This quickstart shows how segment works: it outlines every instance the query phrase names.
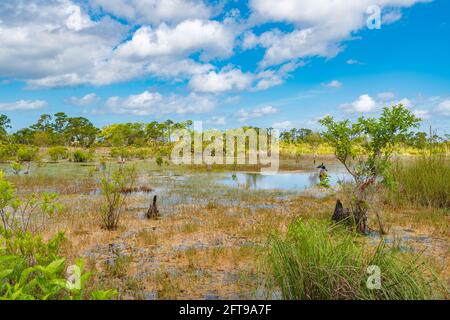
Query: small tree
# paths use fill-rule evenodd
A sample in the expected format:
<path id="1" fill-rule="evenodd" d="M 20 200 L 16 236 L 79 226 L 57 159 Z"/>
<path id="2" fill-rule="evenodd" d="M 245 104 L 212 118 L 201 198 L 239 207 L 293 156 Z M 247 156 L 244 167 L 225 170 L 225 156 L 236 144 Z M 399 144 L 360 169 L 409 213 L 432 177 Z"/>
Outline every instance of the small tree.
<path id="1" fill-rule="evenodd" d="M 121 167 L 110 175 L 105 175 L 101 180 L 102 194 L 105 201 L 101 209 L 102 221 L 102 227 L 107 230 L 116 230 L 119 224 L 123 209 L 128 193 L 124 192 L 125 190 L 129 190 L 133 188 L 136 178 L 136 170 L 134 167 L 130 168 L 125 168 Z"/>
<path id="2" fill-rule="evenodd" d="M 394 150 L 394 144 L 398 136 L 407 134 L 410 129 L 418 126 L 421 120 L 417 118 L 401 104 L 390 108 L 384 108 L 382 113 L 379 119 L 360 117 L 356 123 L 352 123 L 348 120 L 338 122 L 329 116 L 319 121 L 327 130 L 322 134 L 329 142 L 334 149 L 337 159 L 341 162 L 352 177 L 355 183 L 354 198 L 352 202 L 351 216 L 358 230 L 363 233 L 367 231 L 367 202 L 368 189 L 379 181 L 381 177 L 386 176 L 386 171 L 390 164 L 390 159 Z M 356 150 L 356 146 L 361 143 L 366 155 L 357 158 Z M 377 216 L 380 226 L 380 230 L 384 232 L 379 214 Z"/>

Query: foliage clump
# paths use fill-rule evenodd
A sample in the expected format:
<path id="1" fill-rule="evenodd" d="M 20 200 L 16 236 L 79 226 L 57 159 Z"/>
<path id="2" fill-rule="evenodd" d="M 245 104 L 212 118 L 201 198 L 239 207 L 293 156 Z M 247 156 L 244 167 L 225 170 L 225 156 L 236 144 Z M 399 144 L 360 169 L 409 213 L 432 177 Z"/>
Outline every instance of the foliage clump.
<path id="1" fill-rule="evenodd" d="M 420 119 L 416 118 L 411 112 L 400 104 L 400 105 L 389 108 L 384 108 L 381 115 L 378 119 L 360 117 L 357 122 L 351 124 L 350 120 L 336 121 L 330 116 L 323 118 L 320 122 L 326 129 L 323 135 L 334 149 L 336 158 L 341 162 L 352 177 L 356 186 L 353 191 L 354 197 L 352 204 L 352 212 L 358 231 L 363 232 L 367 232 L 368 228 L 367 223 L 367 199 L 370 188 L 379 182 L 383 177 L 386 178 L 392 154 L 394 150 L 395 142 L 399 136 L 408 134 L 409 130 L 419 125 Z M 362 145 L 365 152 L 363 156 L 358 156 L 356 150 L 358 145 Z M 380 230 L 384 233 L 379 216 Z"/>
<path id="2" fill-rule="evenodd" d="M 359 236 L 336 224 L 332 229 L 327 223 L 315 221 L 304 222 L 300 220 L 290 225 L 286 238 L 275 237 L 271 240 L 269 260 L 270 270 L 277 286 L 280 287 L 283 299 L 301 300 L 352 300 L 359 299 L 380 300 L 433 299 L 445 297 L 445 289 L 442 283 L 432 275 L 427 265 L 422 261 L 421 257 L 414 254 L 405 253 L 397 247 L 388 247 L 382 240 L 376 249 L 359 241 Z M 379 286 L 372 286 L 371 271 L 378 267 L 380 271 Z"/>

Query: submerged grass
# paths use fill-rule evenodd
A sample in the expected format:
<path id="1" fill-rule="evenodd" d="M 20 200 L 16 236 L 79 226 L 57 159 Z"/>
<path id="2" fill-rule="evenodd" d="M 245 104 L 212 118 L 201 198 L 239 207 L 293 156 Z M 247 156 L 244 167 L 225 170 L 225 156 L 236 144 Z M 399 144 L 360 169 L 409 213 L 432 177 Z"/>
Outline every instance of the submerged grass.
<path id="1" fill-rule="evenodd" d="M 390 177 L 392 181 L 388 189 L 388 197 L 391 203 L 395 205 L 402 205 L 409 204 L 432 207 L 443 208 L 450 208 L 450 160 L 445 156 L 424 156 L 408 161 L 399 161 L 395 162 L 390 171 Z"/>
<path id="2" fill-rule="evenodd" d="M 270 263 L 271 271 L 276 283 L 280 287 L 283 299 L 305 300 L 358 299 L 388 299 L 393 300 L 443 298 L 445 290 L 421 260 L 420 256 L 401 252 L 398 248 L 388 248 L 383 242 L 376 248 L 363 244 L 357 236 L 338 226 L 332 228 L 326 223 L 314 221 L 306 222 L 299 220 L 291 225 L 285 239 L 276 237 L 271 240 L 270 255 Z M 367 286 L 369 266 L 378 266 L 381 271 L 381 289 L 371 289 Z"/>

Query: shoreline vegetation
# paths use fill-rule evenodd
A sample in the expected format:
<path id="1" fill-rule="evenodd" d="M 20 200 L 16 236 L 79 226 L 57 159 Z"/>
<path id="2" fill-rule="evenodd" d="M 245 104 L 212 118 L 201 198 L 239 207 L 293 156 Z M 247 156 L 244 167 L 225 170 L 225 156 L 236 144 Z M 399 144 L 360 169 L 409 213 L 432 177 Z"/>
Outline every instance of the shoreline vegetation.
<path id="1" fill-rule="evenodd" d="M 12 134 L 7 133 L 9 122 L 2 116 L 3 129 L 0 146 L 0 253 L 0 299 L 447 299 L 450 280 L 449 232 L 450 204 L 450 160 L 448 139 L 418 132 L 397 135 L 387 164 L 364 196 L 367 207 L 368 231 L 362 234 L 344 224 L 333 224 L 331 220 L 337 199 L 349 207 L 355 196 L 354 182 L 343 182 L 334 188 L 315 186 L 314 191 L 248 188 L 240 185 L 231 186 L 218 183 L 223 175 L 232 176 L 237 172 L 258 172 L 260 166 L 178 165 L 170 164 L 170 131 L 179 126 L 191 127 L 192 122 L 112 125 L 100 131 L 86 119 L 68 117 L 61 113 L 53 118 L 43 115 L 36 125 Z M 318 164 L 325 163 L 330 173 L 346 171 L 344 165 L 336 159 L 336 149 L 323 135 L 303 129 L 281 133 L 280 171 L 319 174 Z M 367 147 L 373 139 L 356 140 L 351 154 L 362 164 L 372 159 Z M 368 267 L 379 266 L 381 273 L 381 289 L 368 289 Z M 79 268 L 82 279 L 69 287 L 66 280 L 69 267 Z M 385 236 L 378 229 L 377 216 L 382 217 Z"/>

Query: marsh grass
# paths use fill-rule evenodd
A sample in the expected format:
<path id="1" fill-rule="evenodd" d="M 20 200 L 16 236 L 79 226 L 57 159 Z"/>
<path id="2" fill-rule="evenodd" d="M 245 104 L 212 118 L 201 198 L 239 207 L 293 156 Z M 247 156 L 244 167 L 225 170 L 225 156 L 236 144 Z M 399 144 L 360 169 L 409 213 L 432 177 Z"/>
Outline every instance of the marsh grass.
<path id="1" fill-rule="evenodd" d="M 284 299 L 314 300 L 347 299 L 418 299 L 443 298 L 443 288 L 425 265 L 420 256 L 403 253 L 397 248 L 389 248 L 382 242 L 376 249 L 362 243 L 358 236 L 338 227 L 330 228 L 327 223 L 314 221 L 306 222 L 299 220 L 291 225 L 286 238 L 274 237 L 270 244 L 270 263 L 271 271 L 276 283 L 280 288 Z M 378 266 L 381 271 L 381 290 L 370 290 L 367 286 L 368 277 L 367 270 L 372 265 Z"/>
<path id="2" fill-rule="evenodd" d="M 396 161 L 393 165 L 390 171 L 390 182 L 387 195 L 390 202 L 395 205 L 402 205 L 409 204 L 423 206 L 442 208 L 450 208 L 450 161 L 447 157 L 436 155 L 430 156 L 422 156 L 409 161 Z"/>

